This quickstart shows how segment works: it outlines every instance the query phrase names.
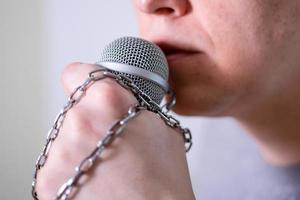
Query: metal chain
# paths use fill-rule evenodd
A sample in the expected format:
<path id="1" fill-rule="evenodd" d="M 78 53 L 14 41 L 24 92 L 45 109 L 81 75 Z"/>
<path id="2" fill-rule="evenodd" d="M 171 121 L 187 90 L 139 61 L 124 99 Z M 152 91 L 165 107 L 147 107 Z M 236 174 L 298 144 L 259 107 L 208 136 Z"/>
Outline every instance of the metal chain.
<path id="1" fill-rule="evenodd" d="M 125 76 L 121 74 L 117 75 L 112 72 L 106 70 L 103 74 L 114 79 L 121 85 L 125 88 L 131 91 L 135 96 L 139 102 L 141 106 L 145 106 L 148 110 L 157 114 L 161 117 L 166 124 L 172 128 L 177 128 L 182 135 L 185 143 L 186 152 L 187 152 L 191 149 L 192 145 L 192 135 L 189 129 L 187 128 L 183 128 L 178 120 L 173 116 L 168 114 L 169 108 L 172 107 L 175 102 L 174 97 L 175 99 L 175 94 L 171 94 L 173 98 L 172 99 L 170 103 L 168 103 L 162 107 L 159 105 L 154 101 L 145 93 L 136 86 L 132 80 Z M 163 111 L 165 107 L 166 111 Z"/>
<path id="2" fill-rule="evenodd" d="M 192 136 L 190 130 L 186 128 L 182 128 L 179 121 L 167 113 L 170 107 L 174 105 L 175 101 L 173 97 L 172 101 L 163 106 L 162 108 L 147 95 L 137 87 L 131 79 L 121 74 L 117 75 L 105 69 L 99 69 L 89 73 L 88 77 L 84 83 L 76 88 L 71 94 L 65 106 L 61 110 L 55 119 L 54 124 L 49 131 L 46 139 L 46 143 L 41 153 L 36 162 L 32 185 L 32 196 L 35 200 L 39 200 L 36 190 L 37 177 L 38 173 L 45 164 L 47 160 L 50 150 L 54 141 L 57 137 L 67 114 L 70 109 L 79 102 L 86 93 L 87 89 L 94 83 L 105 78 L 113 78 L 123 87 L 133 93 L 139 102 L 139 103 L 130 107 L 127 114 L 121 119 L 114 123 L 108 131 L 106 136 L 101 140 L 99 140 L 95 148 L 75 169 L 75 175 L 69 179 L 66 183 L 61 186 L 54 200 L 67 200 L 73 195 L 73 191 L 82 175 L 86 174 L 95 164 L 95 162 L 100 156 L 104 149 L 112 143 L 115 138 L 121 134 L 123 130 L 130 120 L 137 116 L 141 110 L 148 110 L 158 114 L 168 126 L 178 129 L 182 135 L 184 139 L 186 151 L 187 153 L 189 151 L 192 145 Z M 166 111 L 162 110 L 166 107 Z"/>
<path id="3" fill-rule="evenodd" d="M 58 192 L 57 196 L 53 199 L 56 200 L 64 200 L 69 199 L 72 195 L 72 193 L 82 175 L 86 174 L 95 164 L 96 160 L 100 157 L 104 149 L 110 145 L 116 137 L 118 137 L 126 126 L 130 120 L 137 116 L 144 108 L 139 105 L 140 104 L 135 104 L 129 108 L 127 115 L 126 115 L 115 123 L 113 125 L 108 131 L 106 136 L 103 139 L 98 141 L 96 147 L 90 154 L 90 155 L 83 159 L 79 165 L 75 168 L 75 175 L 69 179 L 66 183 L 62 185 Z"/>
<path id="4" fill-rule="evenodd" d="M 98 69 L 96 73 L 96 71 L 90 73 L 89 76 L 85 82 L 80 86 L 75 89 L 71 94 L 67 102 L 67 103 L 61 110 L 57 116 L 54 121 L 54 124 L 49 131 L 46 139 L 46 143 L 41 153 L 36 162 L 32 185 L 32 195 L 35 200 L 38 200 L 38 196 L 36 190 L 36 184 L 38 171 L 44 166 L 47 160 L 49 153 L 54 141 L 57 137 L 65 119 L 67 113 L 75 104 L 79 103 L 79 102 L 85 94 L 88 87 L 96 81 L 106 78 L 103 74 L 104 73 L 99 73 Z"/>

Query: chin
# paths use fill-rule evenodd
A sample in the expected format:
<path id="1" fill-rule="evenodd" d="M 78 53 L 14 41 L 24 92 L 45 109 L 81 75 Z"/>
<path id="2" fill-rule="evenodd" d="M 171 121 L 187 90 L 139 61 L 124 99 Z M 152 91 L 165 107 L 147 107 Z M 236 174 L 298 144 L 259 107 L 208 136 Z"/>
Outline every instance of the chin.
<path id="1" fill-rule="evenodd" d="M 194 79 L 188 83 L 189 80 L 182 82 L 175 81 L 173 80 L 169 82 L 171 87 L 174 91 L 176 95 L 176 104 L 171 110 L 180 115 L 193 116 L 213 117 L 217 117 L 234 116 L 244 99 L 243 96 L 239 95 L 239 88 L 231 87 L 230 85 L 226 85 L 223 81 L 222 83 L 218 82 L 203 82 L 198 80 Z M 166 100 L 170 100 L 170 96 L 166 96 Z"/>

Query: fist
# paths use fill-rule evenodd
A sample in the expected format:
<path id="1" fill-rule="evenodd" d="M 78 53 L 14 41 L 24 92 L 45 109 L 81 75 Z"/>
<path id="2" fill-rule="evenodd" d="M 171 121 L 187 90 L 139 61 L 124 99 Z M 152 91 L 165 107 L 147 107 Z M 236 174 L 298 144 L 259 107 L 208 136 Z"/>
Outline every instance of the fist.
<path id="1" fill-rule="evenodd" d="M 103 152 L 99 161 L 79 182 L 79 186 L 73 199 L 85 199 L 89 200 L 106 199 L 194 199 L 188 172 L 182 136 L 174 130 L 166 126 L 162 120 L 155 114 L 147 111 L 143 111 L 140 115 L 130 121 L 124 130 L 122 135 L 114 140 Z M 95 149 L 97 142 L 103 138 L 114 122 L 126 114 L 129 107 L 137 102 L 134 96 L 112 79 L 106 78 L 96 82 L 88 88 L 86 94 L 79 103 L 74 106 L 67 114 L 65 121 L 50 151 L 49 156 L 45 165 L 38 174 L 36 187 L 39 198 L 44 200 L 53 198 L 62 184 L 75 174 L 75 167 Z M 86 64 L 74 63 L 65 68 L 62 77 L 62 81 L 65 93 L 69 96 L 74 90 L 86 80 L 90 72 L 99 68 L 98 66 Z"/>

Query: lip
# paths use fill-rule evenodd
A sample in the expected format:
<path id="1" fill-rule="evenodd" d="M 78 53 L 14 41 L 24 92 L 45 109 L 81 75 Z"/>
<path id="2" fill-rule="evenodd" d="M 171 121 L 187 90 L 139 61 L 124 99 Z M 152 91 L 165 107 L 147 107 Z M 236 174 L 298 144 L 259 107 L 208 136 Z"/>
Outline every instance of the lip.
<path id="1" fill-rule="evenodd" d="M 169 63 L 174 61 L 182 59 L 187 58 L 196 54 L 198 54 L 202 52 L 200 51 L 186 46 L 180 45 L 181 46 L 174 44 L 162 42 L 156 42 L 157 45 L 161 48 L 165 55 Z"/>
<path id="2" fill-rule="evenodd" d="M 199 53 L 200 52 L 190 52 L 181 51 L 167 55 L 166 56 L 168 63 L 171 63 L 178 60 L 187 59 L 192 57 L 190 56 L 193 56 Z"/>

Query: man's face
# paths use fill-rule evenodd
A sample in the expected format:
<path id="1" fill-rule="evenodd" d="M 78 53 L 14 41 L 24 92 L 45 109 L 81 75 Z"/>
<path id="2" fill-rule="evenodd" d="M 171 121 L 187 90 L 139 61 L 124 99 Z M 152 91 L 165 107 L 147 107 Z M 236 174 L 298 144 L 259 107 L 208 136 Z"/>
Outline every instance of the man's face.
<path id="1" fill-rule="evenodd" d="M 291 86 L 290 80 L 299 79 L 300 70 L 295 74 L 295 69 L 300 67 L 299 54 L 300 50 L 299 17 L 300 1 L 293 0 L 174 0 L 135 0 L 141 36 L 159 45 L 167 56 L 170 69 L 170 84 L 177 94 L 177 104 L 174 110 L 180 114 L 218 116 L 228 115 L 236 116 L 262 106 Z"/>

